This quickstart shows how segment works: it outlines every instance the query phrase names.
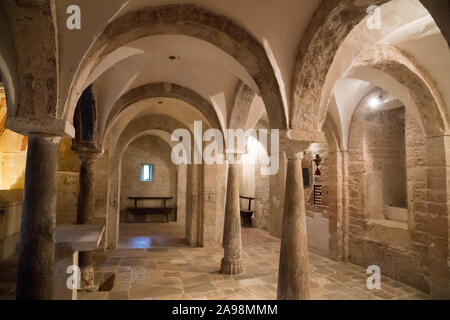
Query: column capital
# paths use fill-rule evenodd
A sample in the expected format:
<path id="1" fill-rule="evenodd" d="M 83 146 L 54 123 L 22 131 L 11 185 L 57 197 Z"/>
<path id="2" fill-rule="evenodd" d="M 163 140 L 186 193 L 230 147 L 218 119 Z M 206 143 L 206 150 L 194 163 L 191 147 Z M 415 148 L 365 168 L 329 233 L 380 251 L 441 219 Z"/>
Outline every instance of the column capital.
<path id="1" fill-rule="evenodd" d="M 72 146 L 72 150 L 78 155 L 81 160 L 85 161 L 89 161 L 96 160 L 102 155 L 104 151 L 91 144 L 73 144 Z"/>
<path id="2" fill-rule="evenodd" d="M 321 132 L 317 132 L 305 131 L 294 129 L 290 129 L 288 130 L 284 130 L 280 132 L 280 151 L 285 152 L 288 159 L 299 159 L 303 158 L 304 151 L 313 143 L 324 142 L 324 134 Z"/>
<path id="3" fill-rule="evenodd" d="M 52 136 L 71 137 L 75 137 L 75 130 L 72 124 L 67 121 L 63 119 L 32 119 L 17 117 L 7 117 L 6 122 L 6 128 L 16 132 L 23 135 L 28 135 L 36 133 L 41 133 L 44 135 Z"/>

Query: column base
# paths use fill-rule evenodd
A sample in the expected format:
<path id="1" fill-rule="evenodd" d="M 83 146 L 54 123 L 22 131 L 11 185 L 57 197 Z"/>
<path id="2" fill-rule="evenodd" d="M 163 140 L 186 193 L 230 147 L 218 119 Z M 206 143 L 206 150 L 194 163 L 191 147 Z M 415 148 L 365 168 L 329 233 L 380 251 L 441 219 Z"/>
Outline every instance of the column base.
<path id="1" fill-rule="evenodd" d="M 221 264 L 221 268 L 220 272 L 223 274 L 230 275 L 239 274 L 243 272 L 244 270 L 241 259 L 230 261 L 224 258 L 222 258 Z"/>

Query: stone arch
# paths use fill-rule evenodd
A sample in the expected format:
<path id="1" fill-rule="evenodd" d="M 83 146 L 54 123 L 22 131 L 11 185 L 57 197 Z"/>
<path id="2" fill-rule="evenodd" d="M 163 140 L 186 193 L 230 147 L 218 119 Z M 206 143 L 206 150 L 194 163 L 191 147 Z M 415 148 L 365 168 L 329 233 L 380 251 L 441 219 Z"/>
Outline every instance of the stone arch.
<path id="1" fill-rule="evenodd" d="M 320 107 L 321 91 L 331 65 L 339 48 L 352 29 L 366 17 L 368 5 L 381 5 L 389 1 L 383 0 L 376 0 L 366 1 L 359 6 L 356 1 L 335 0 L 322 2 L 316 11 L 302 37 L 297 56 L 295 70 L 293 78 L 292 87 L 290 117 L 290 127 L 295 128 L 301 128 L 305 130 L 320 130 L 326 115 L 326 110 L 315 111 Z M 449 42 L 449 23 L 445 14 L 448 10 L 448 4 L 436 1 L 420 0 L 420 2 L 433 18 L 440 29 L 445 39 Z"/>
<path id="2" fill-rule="evenodd" d="M 89 74 L 98 61 L 117 48 L 133 40 L 154 35 L 175 34 L 181 34 L 205 40 L 222 50 L 238 61 L 246 69 L 257 85 L 264 101 L 272 128 L 287 129 L 286 113 L 279 85 L 272 67 L 263 46 L 247 31 L 226 17 L 214 13 L 194 5 L 184 4 L 182 5 L 165 5 L 158 7 L 151 7 L 131 12 L 112 21 L 97 38 L 85 56 L 75 76 L 67 97 L 65 112 L 65 118 L 70 118 L 73 111 L 74 102 Z"/>
<path id="3" fill-rule="evenodd" d="M 435 82 L 424 68 L 423 68 L 407 53 L 391 45 L 379 44 L 361 55 L 354 63 L 352 67 L 356 69 L 366 67 L 379 71 L 389 76 L 402 86 L 407 89 L 408 95 L 417 107 L 423 126 L 428 136 L 432 136 L 441 135 L 449 130 L 448 117 L 444 100 Z M 397 94 L 397 92 L 391 92 L 401 100 L 405 97 Z"/>
<path id="4" fill-rule="evenodd" d="M 236 91 L 234 103 L 230 112 L 228 124 L 228 128 L 232 129 L 236 129 L 240 128 L 245 129 L 247 124 L 247 120 L 249 116 L 250 110 L 251 105 L 256 95 L 254 91 L 243 82 L 239 80 L 236 87 Z"/>
<path id="5" fill-rule="evenodd" d="M 368 217 L 365 217 L 362 184 L 364 172 L 364 162 L 362 150 L 362 124 L 354 123 L 354 117 L 363 117 L 354 113 L 349 135 L 348 170 L 352 175 L 348 185 L 349 216 L 351 227 L 348 244 L 350 262 L 366 265 L 372 261 L 369 255 L 381 257 L 389 252 L 391 260 L 380 260 L 387 275 L 393 277 L 431 294 L 435 298 L 443 298 L 449 295 L 448 279 L 450 272 L 446 263 L 449 255 L 448 244 L 450 237 L 448 226 L 448 206 L 436 197 L 437 193 L 444 199 L 449 191 L 445 182 L 448 178 L 447 168 L 450 158 L 445 154 L 449 147 L 448 132 L 448 117 L 444 100 L 433 79 L 411 56 L 394 46 L 379 44 L 364 53 L 354 61 L 347 75 L 367 81 L 374 79 L 377 85 L 389 91 L 403 102 L 407 111 L 411 113 L 418 112 L 411 116 L 417 124 L 413 127 L 416 146 L 410 151 L 414 156 L 413 165 L 407 166 L 408 200 L 408 253 L 415 257 L 403 255 L 385 244 L 377 247 L 379 252 L 363 241 Z M 386 267 L 390 265 L 396 266 L 401 259 L 411 259 L 405 274 L 400 275 L 395 268 Z M 366 255 L 365 250 L 372 252 Z M 363 249 L 359 245 L 364 242 Z"/>
<path id="6" fill-rule="evenodd" d="M 17 106 L 11 108 L 7 122 L 7 128 L 25 134 L 32 132 L 43 132 L 60 135 L 65 134 L 73 136 L 74 130 L 71 124 L 72 119 L 62 119 L 58 107 L 58 70 L 57 61 L 58 43 L 56 25 L 54 20 L 55 0 L 51 0 L 32 2 L 20 2 L 7 0 L 2 2 L 8 19 L 10 23 L 11 32 L 14 36 L 14 45 L 18 71 Z"/>
<path id="7" fill-rule="evenodd" d="M 184 124 L 170 117 L 162 115 L 150 115 L 135 120 L 128 124 L 121 134 L 115 146 L 110 149 L 109 157 L 108 176 L 107 212 L 106 217 L 106 231 L 105 235 L 107 248 L 115 248 L 117 244 L 118 236 L 120 203 L 119 202 L 120 186 L 121 164 L 121 157 L 124 151 L 132 139 L 143 132 L 150 130 L 158 130 L 171 134 L 175 128 L 179 128 L 188 129 Z"/>
<path id="8" fill-rule="evenodd" d="M 318 107 L 321 91 L 329 69 L 333 61 L 335 54 L 349 33 L 367 14 L 366 9 L 371 4 L 380 4 L 386 2 L 385 0 L 379 1 L 376 0 L 365 2 L 363 7 L 355 5 L 353 1 L 334 0 L 332 1 L 323 1 L 317 9 L 312 17 L 308 26 L 304 33 L 298 50 L 292 86 L 290 118 L 290 126 L 293 128 L 299 128 L 310 131 L 319 131 L 320 127 L 325 119 L 326 113 L 320 115 L 322 119 L 317 118 L 319 115 L 313 110 Z"/>
<path id="9" fill-rule="evenodd" d="M 120 167 L 121 175 L 119 178 L 121 187 L 119 189 L 118 199 L 121 199 L 119 204 L 131 194 L 124 194 L 122 188 L 125 179 L 133 175 L 127 175 L 122 172 L 124 166 L 127 166 L 128 158 L 125 156 L 128 149 L 134 142 L 144 137 L 151 137 L 157 140 L 156 144 L 160 144 L 162 142 L 164 153 L 156 152 L 152 149 L 146 149 L 152 154 L 158 157 L 164 157 L 167 155 L 166 151 L 171 149 L 174 144 L 171 140 L 169 132 L 152 129 L 142 132 L 132 137 L 123 148 L 120 155 Z M 174 198 L 176 204 L 179 200 L 178 185 L 176 178 L 181 170 L 186 170 L 186 165 L 178 166 L 170 161 L 170 152 L 167 161 L 162 161 L 165 163 L 158 165 L 160 173 L 164 165 L 166 168 L 168 175 L 164 175 L 164 180 L 174 182 L 176 183 L 172 185 L 166 191 L 171 190 L 170 195 L 175 197 Z M 119 221 L 126 210 L 126 201 L 124 205 L 119 205 Z M 184 188 L 184 202 L 186 202 L 186 188 Z M 160 194 L 165 196 L 167 194 Z"/>
<path id="10" fill-rule="evenodd" d="M 195 92 L 188 88 L 169 83 L 150 83 L 131 90 L 127 92 L 118 99 L 112 108 L 106 123 L 106 127 L 99 138 L 103 140 L 103 139 L 123 111 L 135 103 L 144 99 L 161 97 L 174 98 L 184 101 L 192 106 L 205 116 L 208 120 L 213 128 L 218 128 L 224 131 L 224 129 L 211 103 Z"/>
<path id="11" fill-rule="evenodd" d="M 5 92 L 9 113 L 13 115 L 17 107 L 19 80 L 13 37 L 10 28 L 3 6 L 3 1 L 0 5 L 0 37 L 2 40 L 0 46 L 0 74 L 1 80 L 5 88 Z"/>

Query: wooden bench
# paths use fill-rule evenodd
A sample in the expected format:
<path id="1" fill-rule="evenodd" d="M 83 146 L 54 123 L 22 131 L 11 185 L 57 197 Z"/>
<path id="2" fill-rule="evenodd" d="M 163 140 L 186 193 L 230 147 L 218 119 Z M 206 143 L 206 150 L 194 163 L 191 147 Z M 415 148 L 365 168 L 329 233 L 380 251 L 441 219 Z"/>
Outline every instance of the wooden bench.
<path id="1" fill-rule="evenodd" d="M 244 227 L 251 227 L 252 225 L 252 216 L 254 212 L 255 211 L 251 209 L 251 202 L 256 199 L 254 197 L 240 196 L 241 199 L 245 199 L 248 200 L 248 209 L 240 209 L 241 221 L 241 225 Z"/>
<path id="2" fill-rule="evenodd" d="M 129 198 L 127 199 L 134 200 L 134 207 L 129 207 L 127 208 L 130 213 L 138 215 L 161 214 L 165 215 L 165 222 L 168 223 L 169 221 L 168 217 L 171 212 L 176 208 L 172 207 L 167 207 L 167 201 L 173 199 L 173 197 L 128 197 Z M 138 207 L 138 200 L 159 200 L 163 201 L 163 206 L 157 207 Z"/>

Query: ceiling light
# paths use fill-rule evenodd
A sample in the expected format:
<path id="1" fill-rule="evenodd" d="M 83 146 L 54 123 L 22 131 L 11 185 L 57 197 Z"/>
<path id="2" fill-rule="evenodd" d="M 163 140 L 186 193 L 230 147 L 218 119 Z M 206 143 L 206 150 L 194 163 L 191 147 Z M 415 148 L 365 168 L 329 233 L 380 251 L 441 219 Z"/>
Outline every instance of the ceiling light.
<path id="1" fill-rule="evenodd" d="M 384 99 L 382 94 L 382 90 L 383 89 L 379 88 L 379 92 L 378 96 L 374 96 L 369 99 L 369 105 L 371 108 L 375 108 L 379 106 L 383 101 Z"/>
<path id="2" fill-rule="evenodd" d="M 378 97 L 374 97 L 370 98 L 369 102 L 369 106 L 373 108 L 375 108 L 379 106 L 381 101 L 380 100 Z"/>

